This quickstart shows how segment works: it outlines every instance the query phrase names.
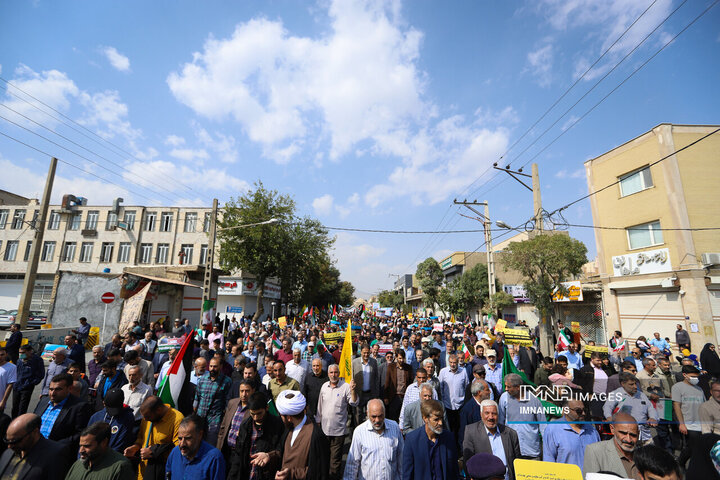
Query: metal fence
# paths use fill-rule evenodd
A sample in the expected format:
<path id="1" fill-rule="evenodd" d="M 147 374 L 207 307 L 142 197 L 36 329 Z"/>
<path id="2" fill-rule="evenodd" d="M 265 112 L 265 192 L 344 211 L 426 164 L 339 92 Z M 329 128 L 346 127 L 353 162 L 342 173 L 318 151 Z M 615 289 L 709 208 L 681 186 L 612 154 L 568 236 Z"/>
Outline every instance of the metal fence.
<path id="1" fill-rule="evenodd" d="M 607 345 L 608 339 L 605 327 L 601 296 L 601 292 L 583 292 L 584 298 L 584 302 L 565 302 L 556 304 L 556 318 L 563 321 L 566 327 L 570 327 L 572 322 L 578 322 L 580 326 L 580 332 L 585 342 L 592 341 L 599 345 Z"/>

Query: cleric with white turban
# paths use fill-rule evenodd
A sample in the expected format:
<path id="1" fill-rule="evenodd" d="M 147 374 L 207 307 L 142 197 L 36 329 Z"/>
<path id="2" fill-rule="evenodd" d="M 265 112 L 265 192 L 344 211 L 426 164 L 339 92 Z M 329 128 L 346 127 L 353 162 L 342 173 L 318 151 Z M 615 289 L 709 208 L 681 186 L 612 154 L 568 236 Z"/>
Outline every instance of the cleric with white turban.
<path id="1" fill-rule="evenodd" d="M 278 394 L 276 401 L 277 412 L 281 415 L 293 416 L 302 414 L 304 412 L 306 405 L 306 399 L 300 392 L 293 390 L 284 390 Z"/>

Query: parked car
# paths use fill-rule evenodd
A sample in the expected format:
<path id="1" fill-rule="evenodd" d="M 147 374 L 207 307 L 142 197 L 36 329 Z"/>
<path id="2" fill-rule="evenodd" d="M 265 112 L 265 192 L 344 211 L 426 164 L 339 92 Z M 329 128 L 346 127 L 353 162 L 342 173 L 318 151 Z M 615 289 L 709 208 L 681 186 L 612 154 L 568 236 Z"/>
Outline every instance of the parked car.
<path id="1" fill-rule="evenodd" d="M 9 329 L 12 324 L 13 324 L 15 320 L 15 316 L 17 315 L 17 310 L 6 310 L 0 309 L 0 329 Z"/>
<path id="2" fill-rule="evenodd" d="M 30 312 L 27 324 L 27 328 L 40 328 L 47 323 L 47 315 L 40 311 L 30 311 Z"/>

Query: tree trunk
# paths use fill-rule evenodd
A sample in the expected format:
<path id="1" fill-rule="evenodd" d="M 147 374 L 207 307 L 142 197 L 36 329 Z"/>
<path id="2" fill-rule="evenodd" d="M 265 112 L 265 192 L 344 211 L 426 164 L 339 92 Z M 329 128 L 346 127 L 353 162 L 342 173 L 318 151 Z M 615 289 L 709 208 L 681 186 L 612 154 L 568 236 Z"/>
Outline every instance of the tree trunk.
<path id="1" fill-rule="evenodd" d="M 257 296 L 256 310 L 255 314 L 253 318 L 254 321 L 259 321 L 260 317 L 264 314 L 263 298 L 264 294 L 264 288 L 265 278 L 257 278 L 258 283 Z"/>

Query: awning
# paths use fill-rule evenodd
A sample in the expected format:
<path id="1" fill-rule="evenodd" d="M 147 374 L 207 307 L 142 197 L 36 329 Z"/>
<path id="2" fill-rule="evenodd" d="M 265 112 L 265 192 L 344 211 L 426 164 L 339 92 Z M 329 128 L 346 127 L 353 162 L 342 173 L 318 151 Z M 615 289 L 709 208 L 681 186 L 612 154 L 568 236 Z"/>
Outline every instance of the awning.
<path id="1" fill-rule="evenodd" d="M 132 272 L 125 272 L 125 275 L 132 275 L 146 279 L 156 282 L 166 283 L 202 289 L 202 287 L 191 283 L 185 282 L 178 280 L 161 277 L 154 276 Z"/>
<path id="2" fill-rule="evenodd" d="M 668 290 L 680 288 L 673 283 L 677 279 L 674 277 L 670 277 L 668 278 L 664 278 L 644 279 L 609 282 L 608 287 L 613 290 L 647 288 L 668 289 Z"/>

